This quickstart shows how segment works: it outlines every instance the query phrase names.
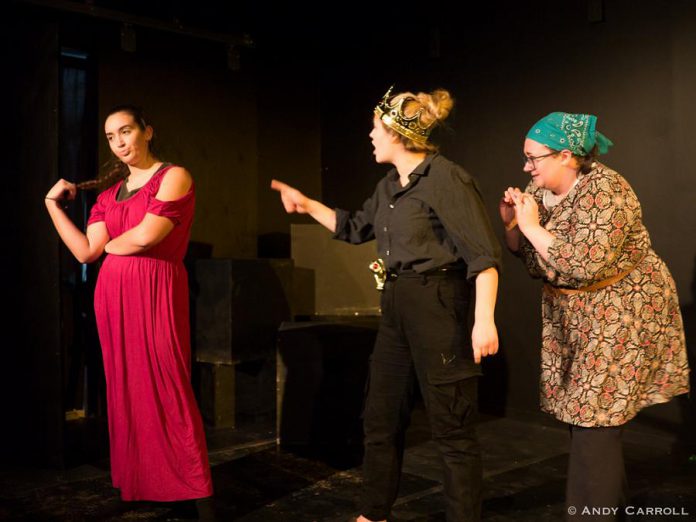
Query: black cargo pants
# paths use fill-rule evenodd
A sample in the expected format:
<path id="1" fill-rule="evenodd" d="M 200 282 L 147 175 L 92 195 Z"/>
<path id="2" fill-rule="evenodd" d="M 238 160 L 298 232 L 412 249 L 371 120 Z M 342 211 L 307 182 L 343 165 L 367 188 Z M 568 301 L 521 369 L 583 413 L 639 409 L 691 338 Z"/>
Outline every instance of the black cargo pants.
<path id="1" fill-rule="evenodd" d="M 364 416 L 365 448 L 361 513 L 371 520 L 382 520 L 388 517 L 398 493 L 404 447 L 404 437 L 413 404 L 414 383 L 417 378 L 431 425 L 432 434 L 442 460 L 447 521 L 462 522 L 480 520 L 482 470 L 480 449 L 475 428 L 477 412 L 477 386 L 480 369 L 473 361 L 470 332 L 467 326 L 467 319 L 471 287 L 465 277 L 465 272 L 436 272 L 428 275 L 402 274 L 387 281 L 382 297 L 382 318 L 370 364 L 370 371 Z"/>

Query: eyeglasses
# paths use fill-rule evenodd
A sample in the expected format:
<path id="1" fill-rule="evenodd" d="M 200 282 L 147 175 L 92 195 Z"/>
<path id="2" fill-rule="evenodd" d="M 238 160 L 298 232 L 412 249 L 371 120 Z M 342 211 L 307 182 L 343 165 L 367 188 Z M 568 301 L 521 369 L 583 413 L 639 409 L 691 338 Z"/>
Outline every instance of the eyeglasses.
<path id="1" fill-rule="evenodd" d="M 528 163 L 531 164 L 533 170 L 537 168 L 536 161 L 543 159 L 550 156 L 558 154 L 558 151 L 553 151 L 544 155 L 534 156 L 528 156 L 524 155 L 523 157 L 524 163 L 525 167 Z"/>

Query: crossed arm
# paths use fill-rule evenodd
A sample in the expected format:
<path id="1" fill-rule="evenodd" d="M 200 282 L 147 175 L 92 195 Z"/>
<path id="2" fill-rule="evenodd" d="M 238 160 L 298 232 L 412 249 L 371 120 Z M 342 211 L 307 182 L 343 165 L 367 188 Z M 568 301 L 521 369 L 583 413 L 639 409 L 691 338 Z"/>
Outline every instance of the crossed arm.
<path id="1" fill-rule="evenodd" d="M 104 222 L 97 222 L 89 225 L 85 234 L 71 221 L 59 204 L 62 199 L 74 200 L 77 190 L 75 184 L 61 179 L 47 192 L 45 202 L 49 215 L 61 239 L 79 262 L 84 263 L 94 262 L 105 252 L 118 255 L 131 255 L 148 250 L 164 239 L 175 226 L 170 219 L 148 213 L 138 225 L 113 239 L 110 238 Z M 180 167 L 173 167 L 165 175 L 156 197 L 162 201 L 170 201 L 182 198 L 190 189 L 192 182 L 189 172 Z"/>
<path id="2" fill-rule="evenodd" d="M 158 244 L 174 229 L 174 223 L 168 218 L 149 213 L 148 212 L 139 224 L 106 243 L 104 250 L 109 254 L 124 255 L 132 255 L 146 251 Z M 186 169 L 179 167 L 172 167 L 164 176 L 156 197 L 159 201 L 171 201 L 181 198 L 189 191 L 192 184 L 191 176 Z"/>

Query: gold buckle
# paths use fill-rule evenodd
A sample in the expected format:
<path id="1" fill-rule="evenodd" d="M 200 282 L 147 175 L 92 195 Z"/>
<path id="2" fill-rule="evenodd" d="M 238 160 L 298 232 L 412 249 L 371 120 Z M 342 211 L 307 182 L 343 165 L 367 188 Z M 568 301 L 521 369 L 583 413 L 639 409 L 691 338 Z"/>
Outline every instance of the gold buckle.
<path id="1" fill-rule="evenodd" d="M 387 272 L 383 260 L 380 258 L 369 264 L 369 268 L 373 273 L 375 279 L 376 285 L 376 289 L 380 291 L 384 289 L 384 285 L 386 281 L 387 277 Z"/>

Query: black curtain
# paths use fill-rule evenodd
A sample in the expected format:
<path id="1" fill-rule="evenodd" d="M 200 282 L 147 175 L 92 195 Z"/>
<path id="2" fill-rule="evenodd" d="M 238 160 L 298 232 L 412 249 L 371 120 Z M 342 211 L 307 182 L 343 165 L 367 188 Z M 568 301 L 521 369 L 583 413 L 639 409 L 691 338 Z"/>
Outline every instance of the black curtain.
<path id="1" fill-rule="evenodd" d="M 20 7 L 7 7 L 1 21 L 5 71 L 6 115 L 9 119 L 4 131 L 9 134 L 4 149 L 2 203 L 0 207 L 0 237 L 3 243 L 1 256 L 3 281 L 3 359 L 0 372 L 3 423 L 0 456 L 4 462 L 35 460 L 58 465 L 62 460 L 64 414 L 62 405 L 59 274 L 59 243 L 45 210 L 43 196 L 58 177 L 58 36 L 58 25 Z"/>

